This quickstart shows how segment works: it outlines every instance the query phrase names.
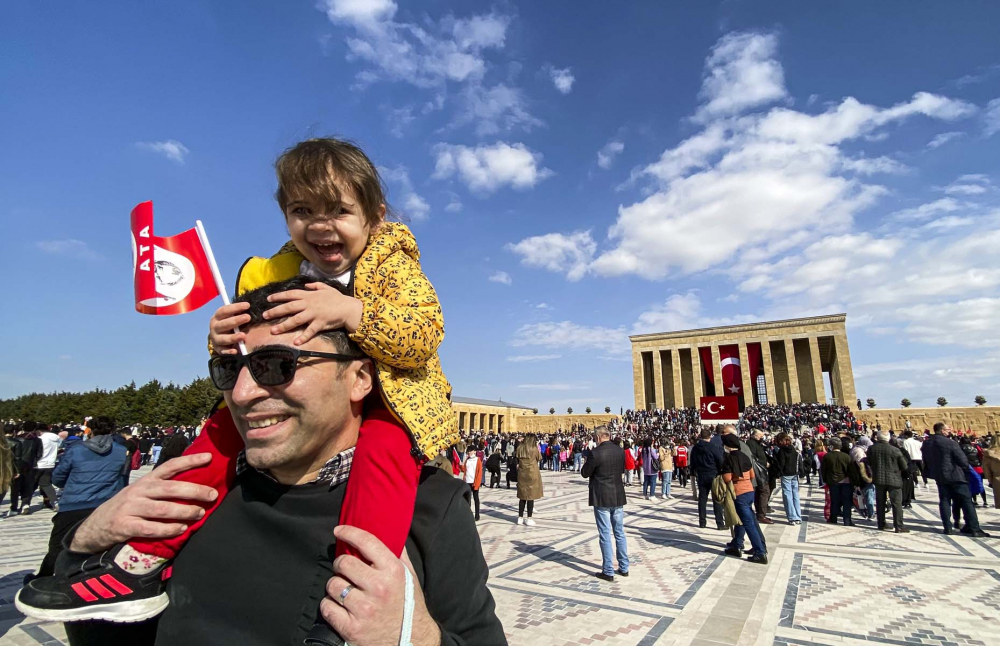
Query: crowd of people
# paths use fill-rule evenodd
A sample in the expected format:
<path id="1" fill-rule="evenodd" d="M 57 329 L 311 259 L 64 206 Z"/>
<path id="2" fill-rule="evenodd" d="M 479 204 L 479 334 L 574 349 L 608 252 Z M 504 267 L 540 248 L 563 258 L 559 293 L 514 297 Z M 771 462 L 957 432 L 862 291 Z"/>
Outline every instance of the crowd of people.
<path id="1" fill-rule="evenodd" d="M 1000 439 L 989 432 L 980 436 L 957 433 L 943 423 L 919 433 L 908 428 L 899 432 L 857 421 L 849 408 L 822 404 L 756 406 L 746 410 L 738 425 L 701 425 L 696 410 L 629 411 L 597 430 L 622 453 L 621 488 L 641 486 L 644 499 L 672 499 L 671 486 L 685 488 L 690 480 L 697 502 L 699 527 L 707 528 L 710 502 L 716 529 L 731 531 L 733 539 L 727 546 L 726 554 L 742 555 L 744 536 L 750 541 L 749 560 L 766 564 L 767 551 L 761 526 L 774 523 L 772 501 L 778 489 L 786 523 L 799 526 L 803 518 L 800 483 L 823 488 L 825 522 L 852 527 L 858 522 L 873 523 L 877 530 L 908 533 L 904 515 L 930 478 L 937 482 L 942 531 L 985 537 L 975 509 L 977 500 L 988 506 L 986 491 L 993 488 L 993 506 L 1000 509 Z M 575 426 L 547 436 L 512 436 L 496 433 L 469 433 L 452 449 L 453 459 L 441 458 L 441 466 L 458 474 L 469 473 L 463 465 L 467 455 L 478 451 L 491 475 L 491 487 L 501 487 L 501 466 L 507 465 L 507 487 L 523 478 L 532 484 L 518 488 L 519 523 L 531 524 L 532 503 L 543 494 L 537 475 L 541 470 L 580 472 L 586 475 L 601 439 L 593 430 Z M 613 509 L 597 520 L 603 541 L 612 535 L 618 510 Z M 614 576 L 606 561 L 600 578 Z M 478 521 L 480 513 L 477 492 L 475 513 Z M 605 485 L 604 498 L 615 497 Z"/>
<path id="2" fill-rule="evenodd" d="M 54 511 L 58 510 L 52 475 L 71 447 L 93 436 L 92 418 L 88 418 L 82 423 L 49 424 L 28 420 L 7 420 L 4 424 L 4 432 L 0 442 L 0 506 L 10 494 L 10 508 L 2 516 L 9 517 L 34 512 L 32 501 L 36 492 L 41 492 L 43 507 Z M 179 426 L 163 428 L 132 426 L 114 430 L 114 441 L 127 449 L 128 462 L 123 468 L 123 475 L 148 464 L 156 465 L 182 454 L 195 436 L 196 428 Z"/>

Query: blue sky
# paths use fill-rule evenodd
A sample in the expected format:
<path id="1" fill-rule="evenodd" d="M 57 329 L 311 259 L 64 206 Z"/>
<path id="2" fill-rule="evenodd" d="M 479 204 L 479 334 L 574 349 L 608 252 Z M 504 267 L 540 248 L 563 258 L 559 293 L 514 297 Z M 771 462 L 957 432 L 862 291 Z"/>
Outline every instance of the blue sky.
<path id="1" fill-rule="evenodd" d="M 902 396 L 926 406 L 943 394 L 955 405 L 981 394 L 1000 403 L 1000 154 L 1000 51 L 995 40 L 1000 8 L 992 3 L 797 3 L 480 3 L 329 0 L 325 2 L 5 3 L 0 10 L 0 201 L 5 233 L 0 239 L 6 342 L 0 352 L 0 398 L 31 391 L 78 390 L 157 378 L 182 383 L 205 373 L 207 321 L 217 303 L 182 317 L 148 317 L 133 312 L 127 214 L 136 202 L 154 200 L 158 235 L 172 235 L 203 219 L 227 281 L 248 255 L 272 253 L 288 237 L 274 199 L 273 158 L 306 136 L 338 135 L 357 140 L 385 173 L 393 206 L 408 216 L 447 317 L 441 359 L 458 395 L 502 399 L 545 409 L 632 405 L 628 334 L 846 311 L 858 394 L 894 406 Z"/>

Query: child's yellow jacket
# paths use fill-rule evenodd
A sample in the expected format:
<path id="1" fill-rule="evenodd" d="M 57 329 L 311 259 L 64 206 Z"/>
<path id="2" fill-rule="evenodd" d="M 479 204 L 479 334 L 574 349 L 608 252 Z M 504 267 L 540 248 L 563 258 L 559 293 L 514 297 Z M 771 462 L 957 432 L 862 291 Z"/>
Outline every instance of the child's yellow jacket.
<path id="1" fill-rule="evenodd" d="M 350 337 L 376 364 L 383 399 L 388 407 L 410 432 L 421 452 L 430 459 L 458 440 L 457 421 L 450 404 L 451 387 L 443 372 L 437 350 L 444 336 L 443 314 L 434 289 L 420 268 L 418 247 L 410 229 L 401 223 L 384 222 L 370 240 L 354 270 L 354 296 L 363 302 L 362 322 Z M 274 282 L 289 279 L 299 275 L 303 257 L 290 242 L 271 258 L 252 257 L 244 263 L 237 280 L 237 295 Z"/>

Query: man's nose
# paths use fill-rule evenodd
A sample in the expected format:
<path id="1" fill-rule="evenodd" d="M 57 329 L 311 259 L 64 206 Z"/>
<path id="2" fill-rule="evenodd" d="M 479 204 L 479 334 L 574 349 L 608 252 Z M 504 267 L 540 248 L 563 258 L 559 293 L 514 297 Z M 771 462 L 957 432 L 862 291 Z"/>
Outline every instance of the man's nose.
<path id="1" fill-rule="evenodd" d="M 260 399 L 268 396 L 268 392 L 254 380 L 246 366 L 242 366 L 239 373 L 231 395 L 234 404 L 241 406 L 248 406 Z"/>

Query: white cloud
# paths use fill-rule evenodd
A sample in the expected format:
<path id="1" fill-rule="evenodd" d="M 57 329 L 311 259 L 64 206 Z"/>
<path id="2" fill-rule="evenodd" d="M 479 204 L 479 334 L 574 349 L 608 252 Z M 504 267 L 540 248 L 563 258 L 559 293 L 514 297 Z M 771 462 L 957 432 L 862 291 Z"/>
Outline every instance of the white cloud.
<path id="1" fill-rule="evenodd" d="M 136 145 L 139 149 L 164 155 L 167 159 L 183 166 L 186 156 L 190 153 L 189 149 L 180 142 L 175 140 L 165 140 L 167 141 L 147 142 L 137 142 Z"/>
<path id="2" fill-rule="evenodd" d="M 1000 298 L 1000 260 L 993 251 L 1000 243 L 1000 211 L 983 215 L 965 216 L 980 224 L 981 231 L 954 238 L 955 225 L 939 227 L 937 238 L 925 235 L 915 239 L 905 238 L 907 231 L 881 238 L 868 232 L 825 237 L 777 263 L 752 268 L 741 287 L 745 292 L 762 293 L 771 303 L 767 319 L 777 311 L 792 317 L 808 311 L 849 311 L 850 320 L 863 319 L 877 328 L 899 327 L 902 338 L 925 344 L 998 345 L 1000 337 L 987 331 L 994 327 Z"/>
<path id="3" fill-rule="evenodd" d="M 862 175 L 883 174 L 901 174 L 906 172 L 910 169 L 903 164 L 886 156 L 881 156 L 874 158 L 859 157 L 857 158 L 843 158 L 841 162 L 841 167 L 846 170 L 854 172 Z"/>
<path id="4" fill-rule="evenodd" d="M 538 346 L 550 348 L 565 348 L 571 350 L 596 350 L 614 354 L 627 353 L 629 349 L 628 334 L 624 327 L 614 328 L 581 326 L 570 321 L 525 324 L 518 329 L 510 343 L 513 347 Z"/>
<path id="5" fill-rule="evenodd" d="M 500 283 L 506 285 L 512 285 L 512 279 L 510 275 L 506 272 L 502 271 L 496 271 L 490 276 L 488 280 L 492 282 Z"/>
<path id="6" fill-rule="evenodd" d="M 1000 335 L 996 334 L 996 323 L 1000 318 L 1000 298 L 982 297 L 952 302 L 929 302 L 897 309 L 895 315 L 908 323 L 903 331 L 915 342 L 931 344 L 953 344 L 974 347 L 1000 347 Z"/>
<path id="7" fill-rule="evenodd" d="M 460 48 L 468 50 L 503 47 L 505 43 L 506 31 L 510 21 L 509 17 L 491 13 L 486 15 L 479 15 L 466 19 L 456 20 L 452 27 L 452 32 Z"/>
<path id="8" fill-rule="evenodd" d="M 493 14 L 479 15 L 459 20 L 450 17 L 437 23 L 425 22 L 423 26 L 413 23 L 397 22 L 393 20 L 398 8 L 394 0 L 325 0 L 320 6 L 333 24 L 353 27 L 355 35 L 346 39 L 349 59 L 364 61 L 368 66 L 359 73 L 358 80 L 363 85 L 382 79 L 406 82 L 421 88 L 440 87 L 449 82 L 459 83 L 481 79 L 486 70 L 484 50 L 503 48 L 509 17 Z"/>
<path id="9" fill-rule="evenodd" d="M 964 175 L 951 184 L 941 189 L 947 194 L 952 195 L 964 195 L 968 196 L 977 195 L 981 195 L 994 189 L 991 180 L 985 175 L 977 174 L 972 175 Z"/>
<path id="10" fill-rule="evenodd" d="M 535 127 L 542 125 L 541 121 L 529 113 L 523 92 L 518 88 L 502 83 L 489 87 L 476 83 L 467 86 L 460 94 L 461 112 L 452 125 L 456 128 L 473 122 L 477 136 L 488 136 L 517 129 L 528 131 Z"/>
<path id="11" fill-rule="evenodd" d="M 914 221 L 925 220 L 944 213 L 950 213 L 959 210 L 963 204 L 951 197 L 943 198 L 912 208 L 904 209 L 890 214 L 889 218 L 893 220 L 906 221 Z"/>
<path id="12" fill-rule="evenodd" d="M 952 131 L 950 132 L 940 133 L 933 138 L 926 146 L 930 149 L 935 149 L 951 141 L 955 140 L 964 136 L 964 132 Z"/>
<path id="13" fill-rule="evenodd" d="M 451 213 L 457 213 L 463 210 L 463 206 L 460 200 L 457 197 L 453 196 L 445 208 L 445 211 Z"/>
<path id="14" fill-rule="evenodd" d="M 524 389 L 549 390 L 560 391 L 582 390 L 589 389 L 589 384 L 552 383 L 547 383 L 543 384 L 520 384 L 516 387 Z"/>
<path id="15" fill-rule="evenodd" d="M 85 260 L 97 260 L 103 258 L 100 254 L 89 247 L 86 242 L 76 239 L 62 239 L 58 240 L 49 240 L 36 242 L 35 246 L 41 251 L 48 254 L 70 258 Z"/>
<path id="16" fill-rule="evenodd" d="M 707 121 L 717 117 L 736 114 L 747 108 L 776 101 L 787 96 L 784 84 L 783 69 L 775 57 L 777 50 L 777 37 L 773 34 L 750 33 L 733 33 L 723 37 L 715 46 L 706 61 L 703 83 L 700 95 L 705 102 L 695 115 L 696 121 Z"/>
<path id="17" fill-rule="evenodd" d="M 683 294 L 674 294 L 668 297 L 664 303 L 655 306 L 639 315 L 632 327 L 632 334 L 639 334 L 704 328 L 754 322 L 761 319 L 748 315 L 741 315 L 730 317 L 716 317 L 704 316 L 700 297 L 694 291 Z"/>
<path id="18" fill-rule="evenodd" d="M 709 56 L 704 103 L 698 114 L 705 127 L 663 153 L 660 159 L 633 173 L 633 181 L 652 180 L 651 194 L 637 203 L 619 206 L 617 220 L 608 230 L 609 248 L 597 254 L 591 266 L 573 274 L 574 281 L 589 271 L 606 276 L 634 274 L 650 279 L 662 279 L 673 272 L 692 273 L 714 268 L 728 269 L 751 261 L 759 263 L 822 236 L 850 231 L 856 215 L 874 204 L 888 190 L 863 178 L 871 173 L 899 173 L 906 168 L 889 157 L 868 158 L 844 151 L 859 138 L 916 115 L 948 121 L 970 116 L 976 110 L 971 104 L 923 92 L 888 108 L 866 105 L 850 97 L 816 115 L 781 107 L 735 117 L 708 119 L 716 115 L 725 115 L 785 96 L 779 62 L 770 59 L 776 48 L 775 36 L 742 34 L 724 37 Z M 552 271 L 566 271 L 566 263 L 545 263 Z M 755 93 L 745 88 L 755 84 L 765 89 Z"/>
<path id="19" fill-rule="evenodd" d="M 543 302 L 536 305 L 535 304 L 535 309 L 539 309 L 548 310 L 554 309 L 553 306 L 552 306 L 547 303 Z"/>
<path id="20" fill-rule="evenodd" d="M 509 356 L 505 359 L 509 362 L 521 363 L 528 362 L 536 362 L 560 359 L 562 355 L 558 354 L 545 354 L 543 355 L 519 355 Z"/>
<path id="21" fill-rule="evenodd" d="M 386 119 L 389 126 L 389 131 L 392 136 L 399 138 L 404 138 L 406 128 L 415 120 L 412 106 L 407 106 L 400 108 L 383 108 L 386 112 Z"/>
<path id="22" fill-rule="evenodd" d="M 430 211 L 430 205 L 419 195 L 415 192 L 406 167 L 399 166 L 393 169 L 385 167 L 378 167 L 379 172 L 386 180 L 398 184 L 402 190 L 403 214 L 411 217 L 416 221 L 422 221 L 426 220 Z"/>
<path id="23" fill-rule="evenodd" d="M 397 11 L 397 4 L 392 0 L 329 0 L 325 4 L 327 14 L 331 21 L 349 23 L 372 28 L 381 21 L 391 19 Z"/>
<path id="24" fill-rule="evenodd" d="M 597 153 L 598 166 L 603 169 L 609 169 L 618 155 L 624 151 L 624 143 L 618 140 L 611 140 Z"/>
<path id="25" fill-rule="evenodd" d="M 515 244 L 506 244 L 506 249 L 520 256 L 522 265 L 544 268 L 554 272 L 566 273 L 568 280 L 575 281 L 581 279 L 588 271 L 596 250 L 596 244 L 593 240 L 589 231 L 580 231 L 569 235 L 554 233 L 526 238 Z"/>
<path id="26" fill-rule="evenodd" d="M 921 359 L 913 359 L 875 364 L 854 364 L 854 373 L 859 393 L 876 391 L 876 399 L 880 406 L 892 406 L 903 397 L 909 398 L 915 407 L 935 407 L 937 397 L 945 396 L 951 405 L 972 405 L 973 394 L 988 394 L 1000 391 L 1000 354 L 995 351 Z M 913 375 L 920 375 L 919 379 L 914 380 Z"/>
<path id="27" fill-rule="evenodd" d="M 990 101 L 987 106 L 984 115 L 984 132 L 985 136 L 989 137 L 1000 131 L 1000 97 Z"/>
<path id="28" fill-rule="evenodd" d="M 682 294 L 675 294 L 668 297 L 664 304 L 642 313 L 633 327 L 633 333 L 637 334 L 690 329 L 699 327 L 696 322 L 701 310 L 701 303 L 699 297 L 693 293 Z"/>
<path id="29" fill-rule="evenodd" d="M 563 94 L 569 94 L 575 81 L 575 77 L 572 73 L 570 68 L 560 69 L 549 66 L 548 72 L 553 83 L 557 90 Z"/>
<path id="30" fill-rule="evenodd" d="M 953 81 L 954 84 L 959 87 L 982 83 L 996 73 L 1000 71 L 1000 64 L 993 64 L 981 68 L 974 74 L 967 74 Z"/>
<path id="31" fill-rule="evenodd" d="M 491 146 L 484 145 L 473 148 L 462 145 L 440 144 L 434 148 L 437 156 L 434 179 L 446 179 L 456 175 L 474 192 L 491 193 L 506 185 L 516 189 L 527 189 L 552 175 L 552 171 L 541 166 L 542 155 L 531 151 L 522 143 L 509 144 L 504 142 L 498 142 Z"/>

